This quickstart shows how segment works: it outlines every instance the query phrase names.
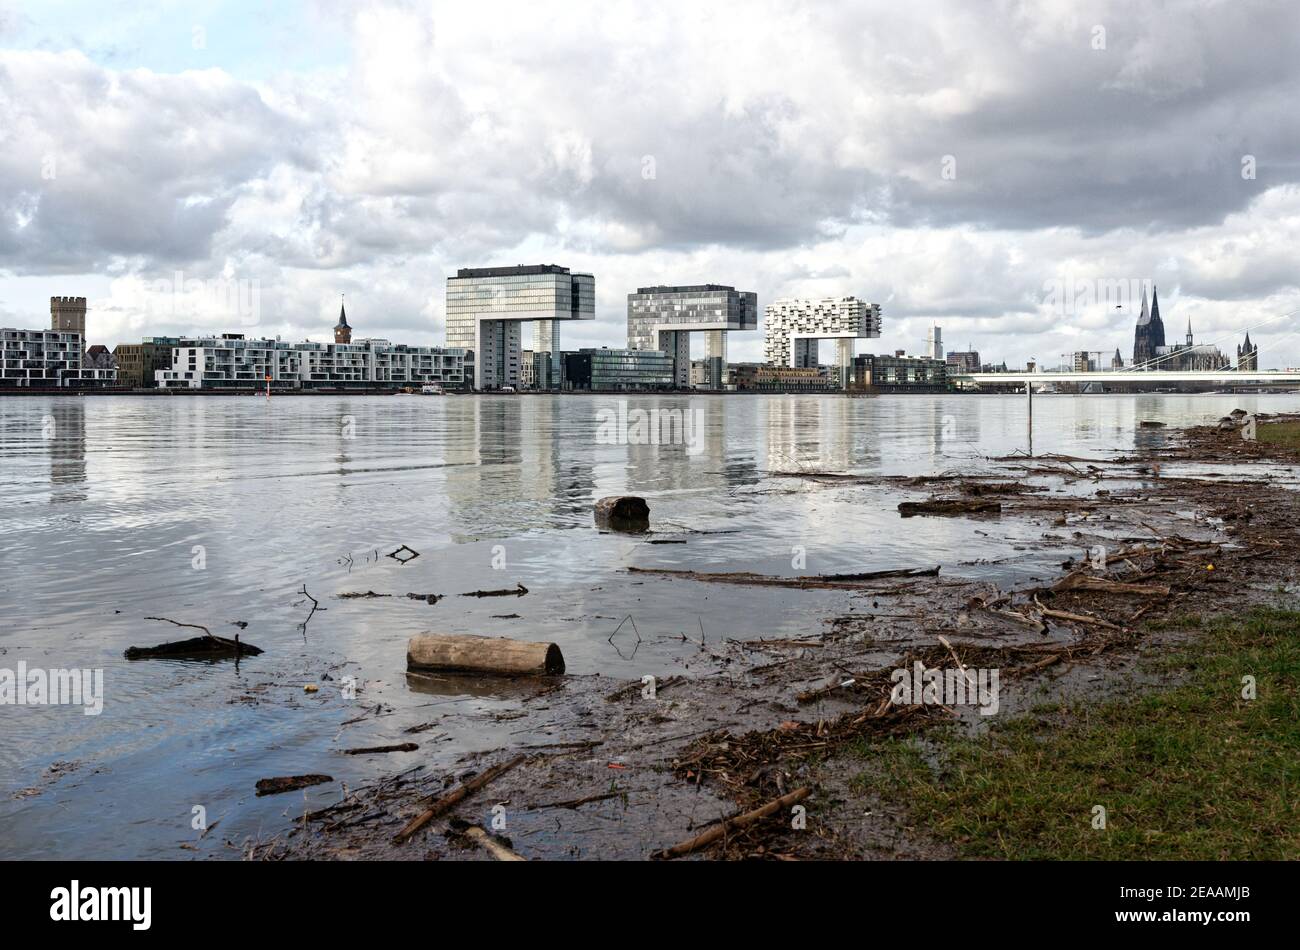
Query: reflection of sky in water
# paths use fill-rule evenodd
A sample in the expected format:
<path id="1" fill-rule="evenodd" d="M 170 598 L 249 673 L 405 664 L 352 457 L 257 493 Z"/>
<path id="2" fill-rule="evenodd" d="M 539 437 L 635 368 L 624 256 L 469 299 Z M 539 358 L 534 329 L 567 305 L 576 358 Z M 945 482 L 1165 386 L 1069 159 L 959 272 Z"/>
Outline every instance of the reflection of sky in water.
<path id="1" fill-rule="evenodd" d="M 696 655 L 680 634 L 709 640 L 817 633 L 823 618 L 848 608 L 851 595 L 707 585 L 626 575 L 625 565 L 810 575 L 944 564 L 945 573 L 1020 581 L 1058 561 L 1060 552 L 1034 547 L 1043 530 L 995 520 L 898 518 L 899 491 L 877 486 L 816 487 L 764 473 L 802 469 L 907 475 L 987 470 L 984 459 L 1025 448 L 1025 397 L 637 397 L 633 408 L 690 408 L 700 426 L 697 447 L 598 444 L 598 410 L 617 408 L 617 397 L 577 397 L 307 398 L 3 398 L 0 408 L 0 666 L 105 667 L 107 710 L 96 719 L 72 709 L 0 707 L 0 841 L 11 827 L 24 854 L 42 828 L 66 836 L 66 847 L 105 847 L 109 854 L 171 854 L 187 833 L 191 800 L 242 810 L 241 834 L 253 834 L 290 804 L 249 802 L 252 782 L 264 775 L 323 770 L 356 782 L 393 764 L 337 759 L 337 724 L 357 711 L 302 697 L 300 687 L 341 662 L 365 684 L 364 701 L 392 704 L 412 722 L 434 710 L 459 716 L 432 751 L 450 756 L 519 740 L 523 719 L 503 731 L 482 710 L 519 707 L 516 697 L 446 697 L 408 688 L 403 672 L 406 637 L 425 629 L 557 640 L 572 672 L 627 677 L 681 671 Z M 1232 409 L 1297 410 L 1300 396 L 1036 396 L 1034 450 L 1102 458 L 1167 436 L 1135 427 L 1142 418 L 1178 425 L 1213 421 Z M 179 638 L 176 628 L 142 619 L 152 615 L 200 623 L 229 636 L 245 620 L 244 637 L 269 652 L 243 666 L 124 662 L 124 647 Z M 656 531 L 694 530 L 685 544 L 660 545 L 594 531 L 593 499 L 625 491 L 648 497 Z M 39 783 L 44 766 L 63 758 L 87 763 L 38 797 L 12 801 L 13 790 Z M 295 686 L 258 706 L 229 701 L 274 675 Z M 96 832 L 62 805 L 92 794 L 109 820 Z M 511 587 L 518 581 L 531 590 L 522 598 L 462 598 L 458 592 Z M 323 605 L 303 635 L 302 584 Z M 383 555 L 404 542 L 422 555 L 404 566 Z M 369 590 L 400 595 L 392 599 L 337 600 L 336 593 Z M 608 636 L 628 614 L 638 622 L 640 646 L 625 625 L 613 646 Z M 409 592 L 451 594 L 435 606 L 405 598 Z M 806 550 L 806 568 L 791 567 L 795 547 Z M 382 718 L 369 738 L 393 739 Z M 142 823 L 128 841 L 117 821 Z M 191 567 L 200 544 L 207 568 Z"/>

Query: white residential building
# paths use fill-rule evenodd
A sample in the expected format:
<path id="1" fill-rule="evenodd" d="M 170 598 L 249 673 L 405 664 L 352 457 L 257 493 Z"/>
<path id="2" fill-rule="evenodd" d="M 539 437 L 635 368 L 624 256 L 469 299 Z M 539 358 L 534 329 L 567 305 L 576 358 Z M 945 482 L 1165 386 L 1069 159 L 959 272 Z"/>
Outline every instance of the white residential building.
<path id="1" fill-rule="evenodd" d="M 818 340 L 836 339 L 840 385 L 847 385 L 853 358 L 853 339 L 879 338 L 881 330 L 881 309 L 878 304 L 868 303 L 853 296 L 817 300 L 785 298 L 776 301 L 765 308 L 764 330 L 766 362 L 770 365 L 800 368 L 818 367 Z"/>
<path id="2" fill-rule="evenodd" d="M 115 384 L 117 379 L 116 367 L 85 365 L 83 355 L 84 341 L 81 333 L 56 330 L 0 329 L 0 388 L 69 388 Z"/>
<path id="3" fill-rule="evenodd" d="M 182 339 L 172 351 L 172 368 L 155 371 L 159 388 L 263 387 L 269 374 L 272 388 L 365 388 L 413 386 L 435 382 L 449 388 L 460 388 L 465 382 L 465 351 L 457 349 L 406 346 L 377 338 L 348 343 L 290 343 L 277 340 L 244 339 L 241 335 L 224 335 L 218 338 Z"/>

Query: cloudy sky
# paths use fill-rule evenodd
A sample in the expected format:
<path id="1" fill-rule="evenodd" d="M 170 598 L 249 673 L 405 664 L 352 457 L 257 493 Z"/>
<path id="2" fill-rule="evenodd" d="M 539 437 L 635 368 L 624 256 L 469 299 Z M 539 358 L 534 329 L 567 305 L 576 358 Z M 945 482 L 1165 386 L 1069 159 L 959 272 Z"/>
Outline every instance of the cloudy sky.
<path id="1" fill-rule="evenodd" d="M 971 344 L 989 360 L 1058 362 L 1070 350 L 1131 350 L 1136 303 L 1117 291 L 1157 283 L 1169 333 L 1180 338 L 1190 317 L 1199 340 L 1234 344 L 1240 328 L 1259 325 L 1263 367 L 1300 365 L 1300 312 L 1300 228 L 1300 16 L 1288 0 L 1213 2 L 834 2 L 619 0 L 325 3 L 0 0 L 0 326 L 46 326 L 51 294 L 89 297 L 91 343 L 217 330 L 326 340 L 344 292 L 356 334 L 413 343 L 443 342 L 445 278 L 459 267 L 552 262 L 596 274 L 597 321 L 564 328 L 564 347 L 625 344 L 627 293 L 644 284 L 718 282 L 758 292 L 760 307 L 777 297 L 857 295 L 883 305 L 884 335 L 858 351 L 920 350 L 929 324 L 939 323 L 949 350 Z M 732 359 L 761 358 L 759 334 L 732 334 Z"/>

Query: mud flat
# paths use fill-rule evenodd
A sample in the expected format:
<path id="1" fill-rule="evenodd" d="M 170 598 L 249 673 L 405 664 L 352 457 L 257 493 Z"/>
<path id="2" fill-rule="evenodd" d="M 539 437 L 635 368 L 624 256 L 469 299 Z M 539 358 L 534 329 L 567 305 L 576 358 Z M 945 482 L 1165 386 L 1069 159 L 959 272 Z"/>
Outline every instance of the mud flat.
<path id="1" fill-rule="evenodd" d="M 751 585 L 783 586 L 792 599 L 830 584 L 851 589 L 852 609 L 837 616 L 813 618 L 799 640 L 701 640 L 692 673 L 655 682 L 580 675 L 545 679 L 527 686 L 513 746 L 466 755 L 451 771 L 414 765 L 314 810 L 249 850 L 253 858 L 563 859 L 834 858 L 954 857 L 998 852 L 970 848 L 991 838 L 974 817 L 973 794 L 950 797 L 940 781 L 953 756 L 933 736 L 974 744 L 1003 722 L 1049 706 L 1056 712 L 1038 722 L 1046 737 L 1072 734 L 1093 707 L 1119 723 L 1140 713 L 1105 705 L 1139 689 L 1158 695 L 1194 680 L 1201 618 L 1293 607 L 1300 564 L 1300 456 L 1290 433 L 1298 419 L 1260 417 L 1260 440 L 1245 441 L 1238 425 L 1161 430 L 1155 443 L 1111 459 L 1012 455 L 992 461 L 993 474 L 896 478 L 809 471 L 782 474 L 814 492 L 834 492 L 847 520 L 884 488 L 915 492 L 915 517 L 972 518 L 991 531 L 1010 520 L 1041 530 L 1040 545 L 1062 553 L 1056 574 L 1006 588 L 929 570 L 795 578 L 791 584 L 760 574 L 661 571 L 683 594 L 733 597 L 739 610 Z M 1044 838 L 1003 857 L 1101 856 Z M 897 687 L 936 669 L 947 692 L 901 699 Z M 999 822 L 1023 830 L 1043 802 L 1007 800 Z M 1213 811 L 1184 815 L 1170 802 L 1169 823 L 1215 823 Z M 1269 855 L 1297 857 L 1293 825 Z M 1090 822 L 1063 804 L 1043 821 Z M 1240 842 L 1214 839 L 1219 857 L 1239 857 Z M 1294 689 L 1259 681 L 1282 690 L 1283 712 L 1295 704 Z M 905 792 L 909 773 L 923 792 L 914 803 Z M 1245 745 L 1268 738 L 1246 730 L 1234 738 Z M 1144 828 L 1147 846 L 1160 840 L 1161 829 Z M 901 748 L 908 749 L 910 773 L 898 766 Z M 950 701 L 957 684 L 968 690 L 964 701 Z M 1172 656 L 1193 657 L 1178 664 L 1150 662 Z M 1113 819 L 1124 832 L 1124 805 Z"/>

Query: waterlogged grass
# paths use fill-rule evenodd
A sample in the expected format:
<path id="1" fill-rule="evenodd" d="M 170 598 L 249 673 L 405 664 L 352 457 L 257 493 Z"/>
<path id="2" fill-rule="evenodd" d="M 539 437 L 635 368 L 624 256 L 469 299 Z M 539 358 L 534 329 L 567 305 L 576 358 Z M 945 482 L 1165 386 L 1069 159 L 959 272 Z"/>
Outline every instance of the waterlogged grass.
<path id="1" fill-rule="evenodd" d="M 964 856 L 1027 859 L 1300 859 L 1300 611 L 1258 610 L 1237 618 L 1211 618 L 1187 625 L 1199 632 L 1183 651 L 1158 663 L 1180 673 L 1172 686 L 1098 704 L 1072 703 L 1036 708 L 1032 713 L 997 724 L 982 738 L 972 739 L 952 731 L 931 736 L 925 746 L 907 738 L 859 750 L 872 761 L 857 783 L 904 803 L 917 827 L 954 844 Z M 1256 699 L 1243 699 L 1243 676 L 1254 676 Z M 1105 828 L 1097 828 L 1096 805 L 1105 808 Z"/>
<path id="2" fill-rule="evenodd" d="M 1300 449 L 1300 422 L 1277 422 L 1257 425 L 1256 437 L 1259 442 L 1279 445 L 1296 449 Z"/>

